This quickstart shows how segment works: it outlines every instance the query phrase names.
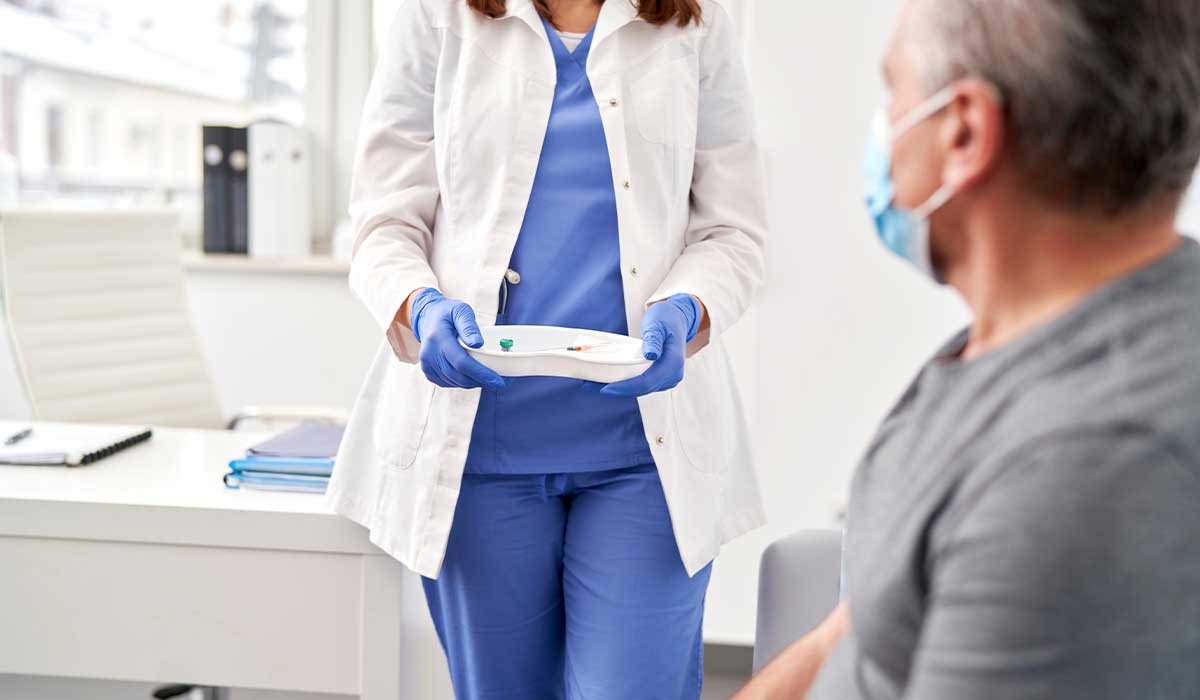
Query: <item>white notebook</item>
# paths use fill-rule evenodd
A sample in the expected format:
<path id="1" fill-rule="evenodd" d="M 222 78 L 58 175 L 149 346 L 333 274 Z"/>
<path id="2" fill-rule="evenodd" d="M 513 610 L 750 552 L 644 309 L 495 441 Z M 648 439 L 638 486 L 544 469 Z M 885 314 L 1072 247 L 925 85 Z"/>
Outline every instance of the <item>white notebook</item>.
<path id="1" fill-rule="evenodd" d="M 149 439 L 153 433 L 149 427 L 138 426 L 88 425 L 35 425 L 31 435 L 11 446 L 0 445 L 0 464 L 14 465 L 77 466 L 91 463 Z M 0 434 L 0 441 L 8 436 Z"/>

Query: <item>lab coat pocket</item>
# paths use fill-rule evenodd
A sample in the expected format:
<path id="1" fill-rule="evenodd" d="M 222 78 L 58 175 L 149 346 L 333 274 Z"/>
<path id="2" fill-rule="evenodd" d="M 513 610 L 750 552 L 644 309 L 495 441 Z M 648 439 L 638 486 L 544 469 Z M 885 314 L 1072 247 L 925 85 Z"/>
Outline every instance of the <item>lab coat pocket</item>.
<path id="1" fill-rule="evenodd" d="M 408 376 L 411 372 L 392 371 L 391 375 L 404 374 L 398 381 L 384 383 L 391 389 L 380 394 L 375 423 L 375 437 L 379 457 L 389 468 L 404 470 L 411 468 L 414 464 L 428 424 L 436 387 L 417 372 L 417 377 Z"/>
<path id="2" fill-rule="evenodd" d="M 697 78 L 693 74 L 691 57 L 676 58 L 654 69 L 630 84 L 630 95 L 637 131 L 643 139 L 651 143 L 670 146 L 686 142 L 694 133 L 698 100 Z"/>
<path id="3" fill-rule="evenodd" d="M 736 408 L 737 398 L 722 364 L 722 356 L 712 348 L 708 348 L 689 359 L 685 371 L 685 380 L 669 393 L 674 432 L 686 459 L 693 468 L 703 473 L 719 474 L 728 470 L 734 458 L 737 441 L 734 436 L 724 435 L 722 429 L 729 425 L 728 413 Z"/>

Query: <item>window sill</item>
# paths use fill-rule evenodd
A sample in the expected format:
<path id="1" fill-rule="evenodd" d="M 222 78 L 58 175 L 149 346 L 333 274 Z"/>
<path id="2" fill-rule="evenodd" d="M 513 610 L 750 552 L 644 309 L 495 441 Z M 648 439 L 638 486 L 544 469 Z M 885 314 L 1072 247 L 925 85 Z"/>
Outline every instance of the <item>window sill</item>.
<path id="1" fill-rule="evenodd" d="M 244 255 L 232 254 L 210 254 L 188 251 L 183 253 L 182 262 L 186 272 L 221 272 L 263 274 L 293 274 L 343 276 L 349 275 L 350 262 L 320 255 L 292 258 L 255 258 Z"/>

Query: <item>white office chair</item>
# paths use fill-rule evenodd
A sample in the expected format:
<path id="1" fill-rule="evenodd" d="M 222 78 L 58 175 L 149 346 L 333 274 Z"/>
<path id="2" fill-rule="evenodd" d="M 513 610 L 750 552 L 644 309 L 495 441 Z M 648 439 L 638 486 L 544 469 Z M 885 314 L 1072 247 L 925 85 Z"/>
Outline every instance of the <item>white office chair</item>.
<path id="1" fill-rule="evenodd" d="M 804 530 L 772 543 L 763 554 L 760 565 L 759 591 L 754 662 L 755 673 L 787 647 L 817 627 L 839 603 L 842 533 L 834 530 Z"/>
<path id="2" fill-rule="evenodd" d="M 55 421 L 125 423 L 161 426 L 212 428 L 232 427 L 249 418 L 270 422 L 308 419 L 345 421 L 345 411 L 326 408 L 248 408 L 225 420 L 193 326 L 184 291 L 181 258 L 182 244 L 177 214 L 168 211 L 72 212 L 48 210 L 0 210 L 0 286 L 9 336 L 34 419 Z"/>

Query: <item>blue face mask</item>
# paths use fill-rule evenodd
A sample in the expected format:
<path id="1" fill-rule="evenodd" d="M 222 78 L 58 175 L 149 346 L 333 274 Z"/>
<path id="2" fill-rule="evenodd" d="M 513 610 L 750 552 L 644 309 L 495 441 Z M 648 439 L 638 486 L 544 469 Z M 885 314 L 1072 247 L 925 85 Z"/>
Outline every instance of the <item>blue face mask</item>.
<path id="1" fill-rule="evenodd" d="M 955 195 L 951 187 L 943 186 L 928 200 L 915 210 L 901 209 L 895 203 L 895 186 L 892 176 L 892 146 L 900 136 L 944 109 L 955 100 L 955 92 L 950 88 L 946 88 L 920 104 L 894 126 L 890 125 L 886 110 L 880 110 L 869 141 L 866 159 L 867 195 L 867 208 L 875 224 L 880 239 L 889 250 L 911 263 L 932 279 L 943 282 L 933 265 L 929 217 L 948 202 Z"/>

